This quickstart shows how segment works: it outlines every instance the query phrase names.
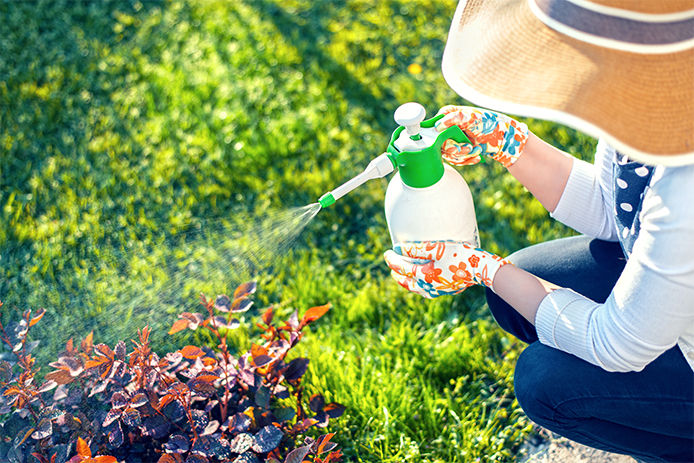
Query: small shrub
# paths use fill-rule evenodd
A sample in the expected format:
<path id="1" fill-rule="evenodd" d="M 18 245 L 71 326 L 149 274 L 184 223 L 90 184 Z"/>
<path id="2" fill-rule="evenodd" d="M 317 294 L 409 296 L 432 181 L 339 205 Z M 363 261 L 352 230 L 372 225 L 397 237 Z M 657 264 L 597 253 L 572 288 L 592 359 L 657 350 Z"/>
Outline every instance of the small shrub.
<path id="1" fill-rule="evenodd" d="M 257 289 L 253 281 L 238 287 L 231 298 L 223 294 L 214 300 L 200 296 L 207 314 L 183 312 L 168 333 L 172 334 L 187 329 L 207 329 L 218 341 L 218 350 L 190 345 L 160 357 L 150 347 L 148 326 L 141 329 L 129 352 L 125 342 L 120 341 L 112 348 L 104 344 L 94 344 L 91 332 L 77 346 L 71 338 L 41 385 L 35 381 L 39 370 L 31 353 L 39 342 L 27 340 L 29 331 L 46 312 L 42 309 L 36 315 L 27 310 L 19 322 L 0 327 L 0 338 L 15 360 L 10 362 L 6 351 L 0 361 L 0 461 L 54 463 L 114 463 L 119 462 L 201 463 L 210 462 L 259 463 L 337 462 L 343 456 L 332 441 L 333 432 L 314 439 L 303 435 L 312 427 L 325 428 L 330 418 L 338 418 L 345 408 L 337 403 L 327 403 L 319 393 L 305 399 L 301 381 L 310 361 L 305 358 L 287 359 L 288 352 L 303 338 L 302 330 L 327 312 L 330 305 L 310 308 L 300 320 L 297 312 L 278 326 L 273 324 L 274 312 L 272 307 L 265 309 L 257 326 L 263 331 L 262 340 L 239 357 L 231 354 L 226 341 L 226 331 L 241 325 L 234 315 L 248 310 L 253 305 L 249 297 Z"/>

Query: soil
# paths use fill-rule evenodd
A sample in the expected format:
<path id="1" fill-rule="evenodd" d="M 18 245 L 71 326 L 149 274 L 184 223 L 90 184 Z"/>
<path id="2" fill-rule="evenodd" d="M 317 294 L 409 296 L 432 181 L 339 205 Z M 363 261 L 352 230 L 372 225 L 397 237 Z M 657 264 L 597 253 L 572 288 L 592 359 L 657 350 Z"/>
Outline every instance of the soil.
<path id="1" fill-rule="evenodd" d="M 619 454 L 611 453 L 591 448 L 577 443 L 557 435 L 543 428 L 538 428 L 538 433 L 527 441 L 521 448 L 519 463 L 634 463 L 637 461 L 630 456 Z"/>

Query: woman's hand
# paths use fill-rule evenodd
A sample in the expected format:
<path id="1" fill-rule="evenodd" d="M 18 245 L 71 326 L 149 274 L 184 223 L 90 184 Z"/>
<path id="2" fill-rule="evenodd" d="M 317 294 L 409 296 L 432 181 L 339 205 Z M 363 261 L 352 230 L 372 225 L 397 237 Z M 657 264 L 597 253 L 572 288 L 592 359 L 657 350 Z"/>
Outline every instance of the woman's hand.
<path id="1" fill-rule="evenodd" d="M 527 125 L 513 119 L 508 116 L 479 108 L 449 105 L 442 108 L 439 113 L 447 114 L 435 124 L 436 129 L 440 131 L 457 124 L 468 137 L 472 143 L 458 143 L 448 139 L 442 147 L 442 157 L 452 165 L 469 165 L 479 163 L 481 156 L 489 156 L 503 165 L 507 168 L 514 164 L 522 153 L 529 135 Z"/>
<path id="2" fill-rule="evenodd" d="M 457 294 L 474 285 L 483 285 L 491 288 L 497 270 L 502 266 L 510 262 L 496 255 L 492 254 L 463 242 L 451 241 L 424 241 L 422 242 L 405 242 L 396 247 L 396 251 L 392 250 L 387 251 L 384 255 L 386 262 L 392 271 L 391 275 L 401 286 L 426 298 L 432 298 L 448 294 Z"/>

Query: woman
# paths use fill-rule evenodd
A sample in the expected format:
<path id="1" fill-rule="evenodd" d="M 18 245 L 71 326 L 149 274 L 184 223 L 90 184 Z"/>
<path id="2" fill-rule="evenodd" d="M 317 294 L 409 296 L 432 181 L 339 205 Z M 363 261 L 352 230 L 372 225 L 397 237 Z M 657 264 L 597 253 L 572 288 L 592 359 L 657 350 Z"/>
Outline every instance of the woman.
<path id="1" fill-rule="evenodd" d="M 462 97 L 496 110 L 555 120 L 575 127 L 600 138 L 594 164 L 583 162 L 541 141 L 520 122 L 496 112 L 468 107 L 445 106 L 439 129 L 457 124 L 469 135 L 470 145 L 444 144 L 442 157 L 453 165 L 473 165 L 486 155 L 503 164 L 547 209 L 553 217 L 584 235 L 529 247 L 505 259 L 458 242 L 403 243 L 385 256 L 396 280 L 405 287 L 426 297 L 456 294 L 475 284 L 487 286 L 489 308 L 501 327 L 529 344 L 516 365 L 515 390 L 520 404 L 532 421 L 585 445 L 650 461 L 694 461 L 694 203 L 694 61 L 694 1 L 662 2 L 627 0 L 463 0 L 457 8 L 443 59 L 444 78 Z"/>

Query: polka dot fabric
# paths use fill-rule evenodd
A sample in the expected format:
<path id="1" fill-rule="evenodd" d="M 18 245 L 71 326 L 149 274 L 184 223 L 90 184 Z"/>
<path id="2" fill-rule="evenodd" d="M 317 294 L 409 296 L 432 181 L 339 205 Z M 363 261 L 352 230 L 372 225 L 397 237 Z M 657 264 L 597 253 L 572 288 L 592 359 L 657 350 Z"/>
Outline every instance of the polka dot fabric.
<path id="1" fill-rule="evenodd" d="M 617 153 L 617 162 L 614 166 L 615 172 L 614 199 L 615 197 L 614 211 L 619 234 L 619 239 L 624 253 L 627 259 L 630 255 L 640 229 L 640 223 L 639 216 L 644 195 L 653 172 L 653 168 L 630 160 L 624 155 Z"/>

